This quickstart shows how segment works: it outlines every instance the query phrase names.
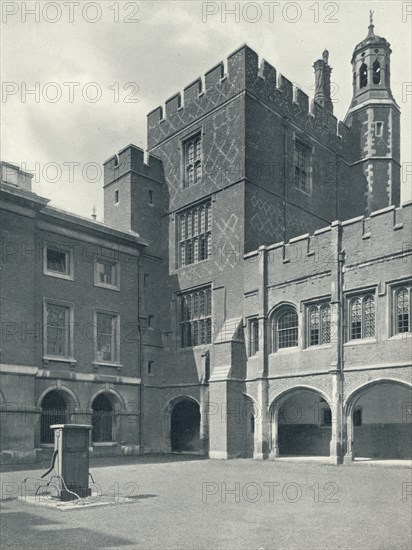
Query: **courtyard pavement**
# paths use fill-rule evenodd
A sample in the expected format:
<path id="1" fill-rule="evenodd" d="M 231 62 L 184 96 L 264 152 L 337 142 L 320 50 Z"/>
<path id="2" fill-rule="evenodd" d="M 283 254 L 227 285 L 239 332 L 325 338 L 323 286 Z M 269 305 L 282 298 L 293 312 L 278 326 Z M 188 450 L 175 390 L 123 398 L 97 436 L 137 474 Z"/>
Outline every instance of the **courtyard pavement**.
<path id="1" fill-rule="evenodd" d="M 1 475 L 2 504 L 1 527 L 1 549 L 87 549 L 191 549 L 251 549 L 278 550 L 282 549 L 407 550 L 412 549 L 412 471 L 398 464 L 383 463 L 334 466 L 319 462 L 234 460 L 226 461 L 208 460 L 192 456 L 158 455 L 94 460 L 91 465 L 91 472 L 102 495 L 99 501 L 111 504 L 62 510 L 22 501 L 20 496 L 25 493 L 21 482 L 26 476 L 39 477 L 46 469 L 28 470 L 5 468 Z"/>

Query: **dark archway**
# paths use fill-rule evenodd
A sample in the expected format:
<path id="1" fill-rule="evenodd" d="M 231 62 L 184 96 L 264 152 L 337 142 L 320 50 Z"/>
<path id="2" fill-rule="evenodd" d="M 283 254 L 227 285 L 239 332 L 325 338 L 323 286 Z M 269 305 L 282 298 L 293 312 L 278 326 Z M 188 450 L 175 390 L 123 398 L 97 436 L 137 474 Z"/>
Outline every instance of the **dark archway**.
<path id="1" fill-rule="evenodd" d="M 200 412 L 199 405 L 194 401 L 187 399 L 183 399 L 173 407 L 171 415 L 171 447 L 172 451 L 185 452 L 200 452 Z"/>
<path id="2" fill-rule="evenodd" d="M 109 442 L 113 441 L 113 419 L 114 413 L 111 401 L 109 397 L 102 393 L 97 396 L 93 401 L 92 406 L 92 442 Z"/>
<path id="3" fill-rule="evenodd" d="M 279 456 L 330 456 L 330 445 L 332 434 L 332 414 L 328 402 L 315 390 L 303 388 L 299 388 L 289 391 L 280 404 L 277 415 L 278 445 Z"/>
<path id="4" fill-rule="evenodd" d="M 52 390 L 45 395 L 41 403 L 41 418 L 40 441 L 43 444 L 50 444 L 54 442 L 54 432 L 50 428 L 51 425 L 56 424 L 64 424 L 69 422 L 70 415 L 67 403 L 61 392 L 56 390 Z"/>
<path id="5" fill-rule="evenodd" d="M 381 380 L 370 384 L 356 392 L 349 401 L 348 412 L 348 438 L 352 439 L 351 449 L 353 458 L 364 459 L 412 459 L 412 388 L 406 384 L 389 380 Z"/>

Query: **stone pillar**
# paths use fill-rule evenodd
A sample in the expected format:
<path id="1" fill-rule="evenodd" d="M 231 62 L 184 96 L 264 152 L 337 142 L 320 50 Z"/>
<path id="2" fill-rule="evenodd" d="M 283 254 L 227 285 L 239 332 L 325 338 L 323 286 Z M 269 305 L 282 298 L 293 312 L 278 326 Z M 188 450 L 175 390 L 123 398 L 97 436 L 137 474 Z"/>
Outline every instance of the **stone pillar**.
<path id="1" fill-rule="evenodd" d="M 342 405 L 341 376 L 339 371 L 332 374 L 332 415 L 332 433 L 330 445 L 330 458 L 333 463 L 338 464 L 341 462 L 342 450 Z"/>
<path id="2" fill-rule="evenodd" d="M 344 464 L 350 463 L 354 460 L 353 443 L 353 407 L 349 406 L 347 412 L 345 419 L 346 429 L 346 448 L 345 453 L 343 459 Z"/>
<path id="3" fill-rule="evenodd" d="M 209 458 L 220 459 L 229 459 L 227 445 L 227 424 L 225 411 L 227 406 L 227 384 L 226 380 L 218 381 L 217 380 L 210 383 L 209 412 Z"/>
<path id="4" fill-rule="evenodd" d="M 208 423 L 209 417 L 208 418 L 209 406 L 209 386 L 205 383 L 200 384 L 200 413 L 201 417 L 200 422 L 200 449 L 203 455 L 207 456 L 209 449 L 209 427 Z"/>
<path id="5" fill-rule="evenodd" d="M 274 411 L 271 420 L 270 418 L 271 424 L 272 435 L 271 442 L 271 449 L 269 458 L 274 459 L 279 457 L 278 431 L 278 423 L 279 411 L 280 407 L 278 405 Z"/>
<path id="6" fill-rule="evenodd" d="M 261 379 L 258 383 L 258 409 L 255 413 L 255 427 L 254 450 L 254 459 L 267 459 L 269 452 L 269 430 L 268 407 L 268 384 L 267 379 Z"/>

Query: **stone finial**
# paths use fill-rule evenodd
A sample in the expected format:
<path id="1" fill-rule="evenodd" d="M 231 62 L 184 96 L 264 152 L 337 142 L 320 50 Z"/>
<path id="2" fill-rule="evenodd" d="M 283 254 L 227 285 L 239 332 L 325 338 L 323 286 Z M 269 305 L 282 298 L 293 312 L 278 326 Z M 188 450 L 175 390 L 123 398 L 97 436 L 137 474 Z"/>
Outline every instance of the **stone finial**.
<path id="1" fill-rule="evenodd" d="M 368 30 L 369 28 L 368 37 L 374 37 L 374 28 L 373 19 L 374 11 L 372 10 L 370 10 L 369 14 L 369 25 Z"/>

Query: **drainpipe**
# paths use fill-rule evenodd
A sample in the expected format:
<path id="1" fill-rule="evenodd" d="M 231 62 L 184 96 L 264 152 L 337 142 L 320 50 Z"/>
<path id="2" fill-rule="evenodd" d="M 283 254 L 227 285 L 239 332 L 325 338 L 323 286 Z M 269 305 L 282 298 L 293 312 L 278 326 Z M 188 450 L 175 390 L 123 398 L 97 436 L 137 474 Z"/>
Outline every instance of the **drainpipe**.
<path id="1" fill-rule="evenodd" d="M 142 366 L 143 362 L 143 344 L 142 340 L 143 336 L 143 331 L 141 313 L 141 305 L 142 301 L 141 296 L 141 285 L 140 281 L 141 267 L 140 251 L 139 253 L 137 264 L 137 293 L 138 297 L 137 304 L 137 322 L 139 339 L 138 358 L 140 381 L 138 393 L 139 395 L 139 410 L 138 423 L 139 445 L 140 455 L 142 452 L 142 399 L 143 370 Z"/>
<path id="2" fill-rule="evenodd" d="M 335 334 L 333 338 L 335 357 L 331 366 L 332 384 L 333 389 L 332 393 L 333 417 L 334 424 L 332 428 L 331 455 L 335 458 L 337 463 L 341 463 L 343 456 L 344 430 L 343 383 L 343 368 L 344 364 L 343 359 L 344 327 L 343 316 L 344 312 L 343 291 L 343 274 L 345 258 L 344 250 L 342 250 L 342 228 L 340 222 L 338 221 L 332 223 L 334 238 L 333 246 L 336 247 L 336 259 L 332 283 L 331 303 L 335 330 Z"/>

